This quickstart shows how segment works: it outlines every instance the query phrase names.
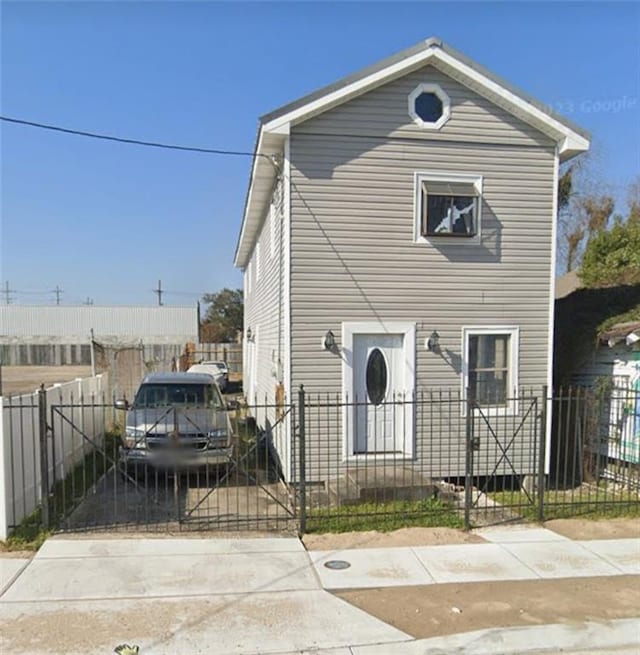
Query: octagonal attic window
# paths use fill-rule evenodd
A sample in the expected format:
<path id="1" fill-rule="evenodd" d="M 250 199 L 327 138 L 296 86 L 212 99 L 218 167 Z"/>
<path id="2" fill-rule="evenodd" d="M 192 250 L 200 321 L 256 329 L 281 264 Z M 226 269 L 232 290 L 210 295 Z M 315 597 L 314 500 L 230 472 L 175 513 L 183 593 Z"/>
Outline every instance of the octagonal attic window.
<path id="1" fill-rule="evenodd" d="M 438 85 L 425 83 L 420 85 L 409 95 L 408 104 L 408 108 L 409 114 L 415 123 L 420 127 L 427 129 L 439 129 L 449 119 L 450 113 L 450 99 Z"/>
<path id="2" fill-rule="evenodd" d="M 436 94 L 431 92 L 429 93 L 422 93 L 416 97 L 414 105 L 416 115 L 425 122 L 434 123 L 442 117 L 442 102 Z"/>

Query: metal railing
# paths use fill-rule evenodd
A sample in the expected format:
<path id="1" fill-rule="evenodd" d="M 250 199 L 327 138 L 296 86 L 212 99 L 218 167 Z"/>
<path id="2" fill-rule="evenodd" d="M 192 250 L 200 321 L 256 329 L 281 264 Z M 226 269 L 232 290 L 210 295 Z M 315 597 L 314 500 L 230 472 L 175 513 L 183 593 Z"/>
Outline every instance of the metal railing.
<path id="1" fill-rule="evenodd" d="M 463 527 L 522 520 L 536 521 L 587 514 L 610 516 L 640 515 L 640 392 L 629 388 L 526 390 L 495 405 L 482 404 L 454 390 L 423 390 L 410 396 L 397 395 L 379 404 L 339 396 L 309 394 L 301 386 L 294 399 L 243 403 L 229 412 L 234 443 L 227 459 L 180 471 L 124 461 L 124 414 L 116 412 L 104 392 L 53 394 L 42 391 L 34 396 L 2 399 L 2 453 L 5 478 L 1 508 L 5 533 L 30 528 L 70 530 L 102 529 L 169 530 L 259 530 L 314 531 L 358 529 L 391 529 L 410 525 Z M 158 433 L 175 436 L 175 446 L 201 447 L 178 429 L 177 408 L 166 414 L 171 425 L 149 427 L 144 439 L 159 448 Z"/>

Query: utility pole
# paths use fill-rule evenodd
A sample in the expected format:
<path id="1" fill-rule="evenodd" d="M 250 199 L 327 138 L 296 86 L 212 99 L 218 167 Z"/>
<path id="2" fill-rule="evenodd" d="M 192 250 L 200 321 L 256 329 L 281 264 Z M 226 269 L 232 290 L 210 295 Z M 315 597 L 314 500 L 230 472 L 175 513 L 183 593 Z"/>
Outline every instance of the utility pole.
<path id="1" fill-rule="evenodd" d="M 5 287 L 2 292 L 5 297 L 5 304 L 9 305 L 10 304 L 12 303 L 12 295 L 14 291 L 10 289 L 8 280 L 5 283 Z"/>
<path id="2" fill-rule="evenodd" d="M 56 297 L 56 305 L 60 305 L 60 298 L 63 291 L 59 286 L 58 284 L 55 289 L 54 289 L 52 293 L 54 293 Z"/>
<path id="3" fill-rule="evenodd" d="M 158 305 L 161 306 L 163 305 L 162 298 L 163 291 L 161 285 L 161 280 L 158 280 L 158 288 L 154 289 L 154 293 L 156 293 L 158 297 Z"/>

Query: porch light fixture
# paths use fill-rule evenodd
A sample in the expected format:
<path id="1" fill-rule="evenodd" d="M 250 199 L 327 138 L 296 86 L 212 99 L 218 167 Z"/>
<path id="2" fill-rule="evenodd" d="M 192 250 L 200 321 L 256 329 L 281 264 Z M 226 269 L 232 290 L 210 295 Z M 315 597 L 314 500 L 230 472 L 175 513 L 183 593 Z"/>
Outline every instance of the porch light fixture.
<path id="1" fill-rule="evenodd" d="M 252 331 L 250 327 L 248 327 L 246 333 L 246 339 L 247 341 L 251 341 L 253 334 L 252 336 Z"/>
<path id="2" fill-rule="evenodd" d="M 435 329 L 428 338 L 426 342 L 426 347 L 428 351 L 432 352 L 436 352 L 440 349 L 439 342 L 439 334 Z"/>
<path id="3" fill-rule="evenodd" d="M 334 333 L 330 330 L 328 330 L 325 335 L 323 341 L 323 348 L 326 350 L 331 351 L 335 350 L 336 346 L 336 341 Z"/>

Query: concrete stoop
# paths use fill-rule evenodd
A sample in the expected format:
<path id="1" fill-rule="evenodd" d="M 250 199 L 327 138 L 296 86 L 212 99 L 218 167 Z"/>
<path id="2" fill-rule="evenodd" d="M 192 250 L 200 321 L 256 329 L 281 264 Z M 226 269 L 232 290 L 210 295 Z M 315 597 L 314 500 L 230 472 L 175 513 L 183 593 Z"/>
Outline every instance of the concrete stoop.
<path id="1" fill-rule="evenodd" d="M 456 500 L 456 494 L 451 490 L 452 485 L 427 477 L 411 468 L 403 466 L 382 466 L 374 467 L 368 466 L 364 468 L 352 468 L 337 478 L 327 481 L 325 491 L 311 491 L 312 502 L 315 493 L 318 501 L 324 496 L 323 500 L 331 506 L 355 504 L 369 502 L 382 503 L 396 501 L 416 501 L 428 499 L 438 499 L 451 502 Z"/>

